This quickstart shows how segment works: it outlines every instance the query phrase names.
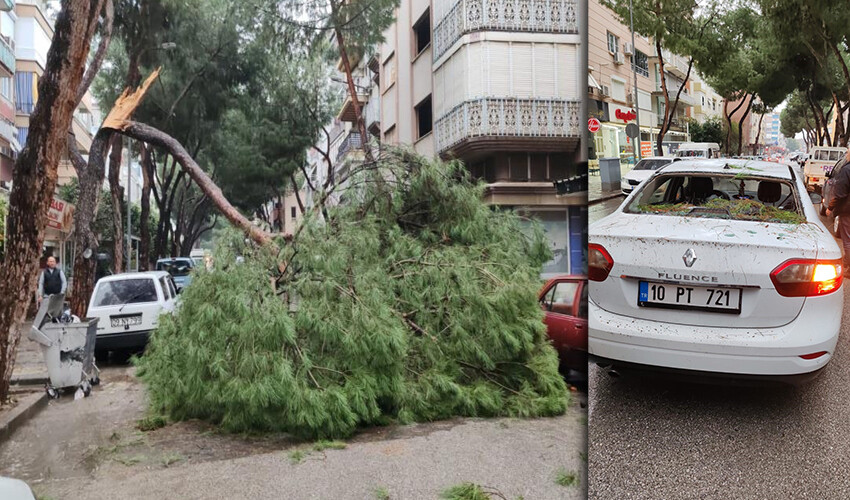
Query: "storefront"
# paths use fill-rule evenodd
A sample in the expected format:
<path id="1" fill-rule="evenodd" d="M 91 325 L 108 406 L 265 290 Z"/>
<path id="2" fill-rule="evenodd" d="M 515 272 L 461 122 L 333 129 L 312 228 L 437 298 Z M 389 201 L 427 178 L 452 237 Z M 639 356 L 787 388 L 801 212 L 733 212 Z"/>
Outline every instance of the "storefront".
<path id="1" fill-rule="evenodd" d="M 634 122 L 636 117 L 634 109 L 616 104 L 598 101 L 591 101 L 590 110 L 590 115 L 599 119 L 601 123 L 600 130 L 592 135 L 590 168 L 598 167 L 598 158 L 608 158 L 615 157 L 620 158 L 624 171 L 632 166 L 634 162 L 634 140 L 626 135 L 625 129 L 628 124 Z M 652 149 L 651 140 L 654 135 L 651 127 L 641 124 L 642 156 L 647 156 L 646 151 Z"/>
<path id="2" fill-rule="evenodd" d="M 49 210 L 40 266 L 45 268 L 47 258 L 51 256 L 56 258 L 59 266 L 70 280 L 73 268 L 74 248 L 72 233 L 73 229 L 73 218 L 74 206 L 69 203 L 54 196 Z"/>
<path id="3" fill-rule="evenodd" d="M 547 239 L 553 255 L 552 259 L 543 265 L 541 276 L 545 278 L 550 278 L 558 275 L 569 274 L 584 275 L 587 271 L 587 208 L 583 206 L 566 206 L 562 207 L 536 207 L 518 211 L 522 215 L 540 223 Z"/>

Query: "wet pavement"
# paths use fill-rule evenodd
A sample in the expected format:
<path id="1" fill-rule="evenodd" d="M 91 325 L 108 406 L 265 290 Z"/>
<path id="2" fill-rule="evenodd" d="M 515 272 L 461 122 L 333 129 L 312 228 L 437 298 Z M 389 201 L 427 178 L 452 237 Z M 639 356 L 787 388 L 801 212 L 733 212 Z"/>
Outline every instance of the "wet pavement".
<path id="1" fill-rule="evenodd" d="M 600 367 L 592 365 L 589 370 L 589 498 L 646 498 L 646 491 L 654 498 L 850 498 L 850 374 L 850 293 L 846 292 L 841 336 L 834 357 L 817 379 L 802 387 L 738 388 L 727 385 L 699 385 L 678 383 L 669 377 L 661 379 L 642 378 L 626 374 L 613 379 Z"/>
<path id="2" fill-rule="evenodd" d="M 383 486 L 393 499 L 434 499 L 444 489 L 467 480 L 494 488 L 509 498 L 583 498 L 586 484 L 586 395 L 575 392 L 567 414 L 553 419 L 461 419 L 423 424 L 367 429 L 347 441 L 345 449 L 314 451 L 309 444 L 284 435 L 258 436 L 223 435 L 204 422 L 189 421 L 146 432 L 137 429 L 137 422 L 146 416 L 146 394 L 131 365 L 114 362 L 101 367 L 101 385 L 95 388 L 91 397 L 75 401 L 70 393 L 55 401 L 0 446 L 0 475 L 25 479 L 37 493 L 54 499 L 141 498 L 308 498 L 360 499 L 373 498 L 375 489 Z M 566 487 L 554 483 L 559 470 L 577 474 L 578 485 Z M 297 463 L 292 459 L 296 450 L 305 456 Z"/>

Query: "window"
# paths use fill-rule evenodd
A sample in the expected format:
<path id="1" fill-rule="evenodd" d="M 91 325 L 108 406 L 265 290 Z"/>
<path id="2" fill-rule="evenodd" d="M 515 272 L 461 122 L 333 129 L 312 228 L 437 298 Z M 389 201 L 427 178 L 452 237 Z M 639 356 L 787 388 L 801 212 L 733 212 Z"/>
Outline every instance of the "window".
<path id="1" fill-rule="evenodd" d="M 295 219 L 296 217 L 296 207 L 292 206 L 294 207 L 291 207 L 291 219 Z"/>
<path id="2" fill-rule="evenodd" d="M 7 99 L 11 101 L 12 97 L 12 85 L 11 78 L 6 77 L 2 77 L 0 80 L 0 95 Z"/>
<path id="3" fill-rule="evenodd" d="M 96 307 L 129 304 L 134 303 L 142 303 L 157 302 L 157 294 L 154 280 L 145 278 L 140 279 L 129 279 L 103 282 L 98 285 L 94 303 L 95 308 Z"/>
<path id="4" fill-rule="evenodd" d="M 611 96 L 614 100 L 622 102 L 626 102 L 625 81 L 617 80 L 612 78 L 611 83 Z"/>
<path id="5" fill-rule="evenodd" d="M 579 282 L 561 282 L 556 283 L 544 299 L 544 305 L 547 310 L 555 313 L 573 316 L 573 307 Z"/>
<path id="6" fill-rule="evenodd" d="M 608 43 L 608 50 L 613 54 L 617 54 L 619 51 L 619 38 L 615 35 L 609 32 L 607 33 Z"/>
<path id="7" fill-rule="evenodd" d="M 177 289 L 172 277 L 169 275 L 167 278 L 167 282 L 169 287 L 170 293 L 172 297 L 176 297 L 178 293 Z"/>
<path id="8" fill-rule="evenodd" d="M 702 106 L 705 106 L 705 96 L 701 96 Z"/>
<path id="9" fill-rule="evenodd" d="M 415 50 L 414 53 L 414 57 L 418 55 L 431 45 L 430 9 L 426 9 L 425 13 L 419 18 L 413 26 Z"/>
<path id="10" fill-rule="evenodd" d="M 169 300 L 171 298 L 170 289 L 168 285 L 166 277 L 163 277 L 159 279 L 162 288 L 165 300 Z"/>
<path id="11" fill-rule="evenodd" d="M 190 274 L 193 263 L 192 259 L 184 258 L 179 258 L 175 259 L 165 259 L 161 260 L 156 263 L 156 270 L 166 271 L 173 276 L 186 276 Z"/>
<path id="12" fill-rule="evenodd" d="M 642 52 L 636 50 L 634 54 L 633 63 L 636 73 L 646 77 L 650 76 L 649 75 L 648 56 Z"/>
<path id="13" fill-rule="evenodd" d="M 396 79 L 396 72 L 394 56 L 391 54 L 383 64 L 381 81 L 384 81 L 384 90 L 388 89 L 395 83 Z"/>
<path id="14" fill-rule="evenodd" d="M 422 100 L 419 104 L 415 106 L 415 112 L 417 123 L 417 139 L 423 137 L 432 131 L 432 108 L 431 95 Z"/>

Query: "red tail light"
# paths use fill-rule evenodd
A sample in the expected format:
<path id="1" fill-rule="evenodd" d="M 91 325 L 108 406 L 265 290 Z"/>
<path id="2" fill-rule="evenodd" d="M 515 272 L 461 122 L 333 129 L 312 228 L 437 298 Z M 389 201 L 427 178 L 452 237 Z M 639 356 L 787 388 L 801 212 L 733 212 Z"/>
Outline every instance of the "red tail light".
<path id="1" fill-rule="evenodd" d="M 828 354 L 828 352 L 826 351 L 820 351 L 813 353 L 799 356 L 800 358 L 808 360 L 816 359 L 824 355 Z"/>
<path id="2" fill-rule="evenodd" d="M 791 259 L 782 263 L 770 273 L 770 277 L 778 293 L 783 296 L 790 297 L 812 296 L 825 295 L 840 289 L 843 277 L 842 260 Z"/>
<path id="3" fill-rule="evenodd" d="M 594 281 L 604 281 L 608 276 L 613 266 L 614 262 L 609 253 L 600 245 L 592 243 L 588 245 L 588 279 Z"/>

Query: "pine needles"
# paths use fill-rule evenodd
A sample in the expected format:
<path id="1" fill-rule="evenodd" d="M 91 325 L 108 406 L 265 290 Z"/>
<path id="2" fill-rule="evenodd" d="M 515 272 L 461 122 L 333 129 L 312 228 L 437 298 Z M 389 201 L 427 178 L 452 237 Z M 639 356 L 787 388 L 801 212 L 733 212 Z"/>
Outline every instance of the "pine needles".
<path id="1" fill-rule="evenodd" d="M 517 215 L 492 209 L 481 202 L 481 187 L 468 181 L 462 164 L 434 162 L 398 151 L 379 160 L 391 183 L 367 183 L 350 190 L 350 203 L 330 209 L 328 221 L 308 217 L 295 243 L 286 247 L 282 256 L 268 254 L 267 249 L 246 247 L 241 235 L 233 234 L 218 244 L 215 271 L 199 271 L 183 294 L 178 315 L 162 318 L 139 365 L 139 374 L 149 387 L 151 410 L 175 420 L 198 418 L 214 422 L 229 431 L 281 431 L 316 440 L 350 436 L 358 427 L 383 424 L 389 419 L 401 422 L 427 421 L 460 416 L 544 416 L 564 413 L 569 397 L 557 368 L 557 355 L 548 343 L 536 294 L 540 286 L 539 267 L 550 256 L 541 232 L 522 233 Z M 281 258 L 289 264 L 284 274 L 278 277 L 277 294 L 268 281 Z M 237 253 L 245 256 L 244 264 L 234 264 Z"/>

